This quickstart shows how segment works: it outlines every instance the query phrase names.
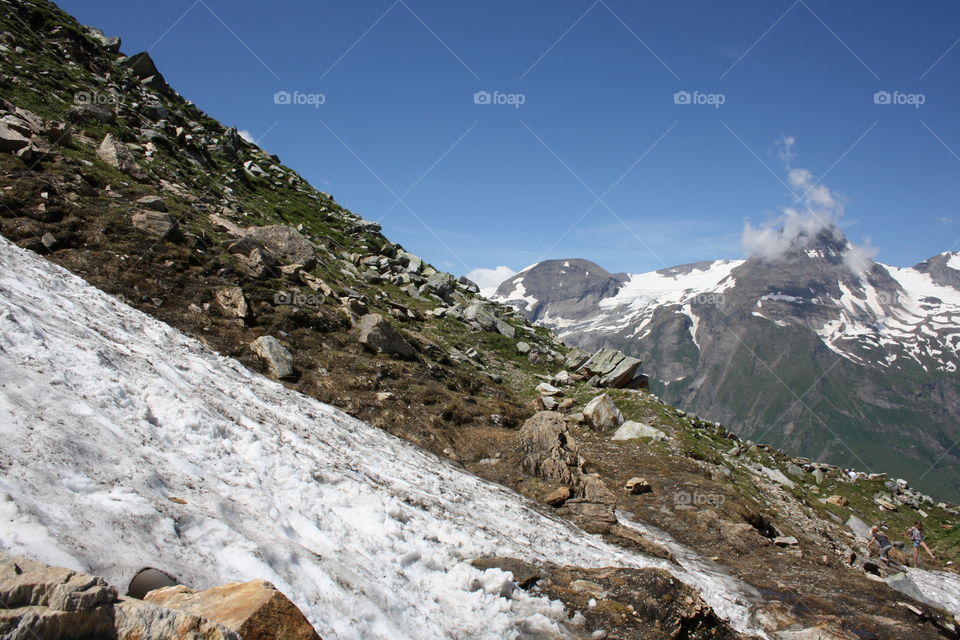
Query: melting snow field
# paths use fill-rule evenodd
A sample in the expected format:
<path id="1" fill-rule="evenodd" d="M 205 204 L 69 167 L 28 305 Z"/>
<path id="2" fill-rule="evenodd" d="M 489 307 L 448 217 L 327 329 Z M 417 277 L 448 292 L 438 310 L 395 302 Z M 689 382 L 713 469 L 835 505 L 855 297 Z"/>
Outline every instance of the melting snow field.
<path id="1" fill-rule="evenodd" d="M 264 578 L 294 599 L 324 638 L 504 638 L 550 636 L 562 632 L 563 606 L 521 591 L 508 593 L 509 574 L 494 569 L 481 572 L 468 563 L 477 556 L 500 555 L 580 566 L 670 567 L 665 561 L 627 552 L 539 512 L 515 493 L 480 479 L 319 402 L 284 388 L 203 347 L 200 343 L 110 297 L 62 269 L 0 238 L 0 531 L 0 549 L 100 575 L 123 589 L 142 567 L 156 567 L 201 590 L 224 582 Z M 734 617 L 734 627 L 749 630 L 740 610 L 705 594 L 721 616 Z"/>

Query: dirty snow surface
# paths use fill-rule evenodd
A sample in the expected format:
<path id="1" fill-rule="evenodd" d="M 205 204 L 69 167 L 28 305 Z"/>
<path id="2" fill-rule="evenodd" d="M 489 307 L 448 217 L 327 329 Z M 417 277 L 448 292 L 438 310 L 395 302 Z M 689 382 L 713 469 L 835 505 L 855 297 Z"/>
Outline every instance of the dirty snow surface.
<path id="1" fill-rule="evenodd" d="M 101 575 L 123 589 L 141 568 L 157 567 L 197 590 L 232 581 L 264 578 L 292 597 L 325 639 L 480 638 L 555 637 L 565 616 L 561 604 L 510 589 L 509 573 L 475 570 L 468 561 L 483 555 L 501 555 L 585 566 L 669 567 L 664 561 L 627 552 L 539 512 L 518 495 L 480 479 L 315 400 L 285 389 L 92 287 L 65 270 L 0 240 L 0 550 Z M 708 596 L 719 613 L 741 630 L 751 626 L 744 611 Z"/>

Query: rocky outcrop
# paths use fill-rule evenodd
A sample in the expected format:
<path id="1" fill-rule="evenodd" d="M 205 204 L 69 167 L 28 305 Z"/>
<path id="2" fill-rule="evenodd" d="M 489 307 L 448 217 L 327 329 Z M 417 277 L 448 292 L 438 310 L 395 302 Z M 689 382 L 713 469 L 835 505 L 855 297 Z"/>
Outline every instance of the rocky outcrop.
<path id="1" fill-rule="evenodd" d="M 550 482 L 573 487 L 582 485 L 584 460 L 579 456 L 579 447 L 569 432 L 569 428 L 562 415 L 556 412 L 543 411 L 538 413 L 526 421 L 520 429 L 519 444 L 524 455 L 522 463 L 523 470 L 532 475 L 541 477 Z"/>
<path id="2" fill-rule="evenodd" d="M 522 465 L 524 472 L 562 486 L 548 495 L 545 501 L 549 504 L 560 507 L 560 513 L 568 517 L 589 533 L 607 533 L 617 521 L 614 511 L 616 498 L 599 475 L 585 473 L 585 462 L 579 453 L 579 447 L 569 432 L 569 428 L 561 413 L 549 411 L 541 411 L 526 421 L 520 430 L 519 445 L 523 454 Z"/>
<path id="3" fill-rule="evenodd" d="M 146 596 L 145 600 L 150 603 L 181 611 L 222 624 L 236 632 L 242 640 L 320 640 L 319 636 L 298 608 L 270 583 L 261 579 L 244 583 L 232 583 L 197 592 L 183 586 L 164 588 L 153 591 Z"/>

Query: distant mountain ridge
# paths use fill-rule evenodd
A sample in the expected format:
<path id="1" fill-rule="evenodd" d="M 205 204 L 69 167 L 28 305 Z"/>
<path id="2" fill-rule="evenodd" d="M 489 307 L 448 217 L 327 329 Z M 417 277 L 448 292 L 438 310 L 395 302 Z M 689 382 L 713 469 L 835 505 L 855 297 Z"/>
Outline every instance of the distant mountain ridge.
<path id="1" fill-rule="evenodd" d="M 587 260 L 551 260 L 534 265 L 502 283 L 493 299 L 512 305 L 529 320 L 555 330 L 567 343 L 590 349 L 608 345 L 642 358 L 653 388 L 665 400 L 714 419 L 741 426 L 742 434 L 807 455 L 862 469 L 884 467 L 913 478 L 937 495 L 960 496 L 960 479 L 953 445 L 960 436 L 960 388 L 955 377 L 960 357 L 960 253 L 942 253 L 907 269 L 868 262 L 859 274 L 851 268 L 849 245 L 839 230 L 832 227 L 792 248 L 776 260 L 758 258 L 698 262 L 641 274 L 611 274 Z"/>

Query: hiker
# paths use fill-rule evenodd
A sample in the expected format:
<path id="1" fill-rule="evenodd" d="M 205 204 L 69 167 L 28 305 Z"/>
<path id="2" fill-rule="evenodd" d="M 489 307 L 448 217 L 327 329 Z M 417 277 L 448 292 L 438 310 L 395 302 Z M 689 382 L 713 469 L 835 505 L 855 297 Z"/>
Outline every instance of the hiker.
<path id="1" fill-rule="evenodd" d="M 867 546 L 868 552 L 875 543 L 878 546 L 881 560 L 883 561 L 885 565 L 889 566 L 890 562 L 889 552 L 892 547 L 892 543 L 886 535 L 880 531 L 878 526 L 873 526 L 870 530 L 871 538 Z"/>
<path id="2" fill-rule="evenodd" d="M 932 560 L 936 558 L 932 553 L 927 545 L 924 541 L 924 530 L 923 525 L 918 519 L 912 527 L 907 530 L 907 534 L 912 543 L 914 555 L 914 566 L 915 568 L 919 566 L 919 549 L 922 545 Z"/>

